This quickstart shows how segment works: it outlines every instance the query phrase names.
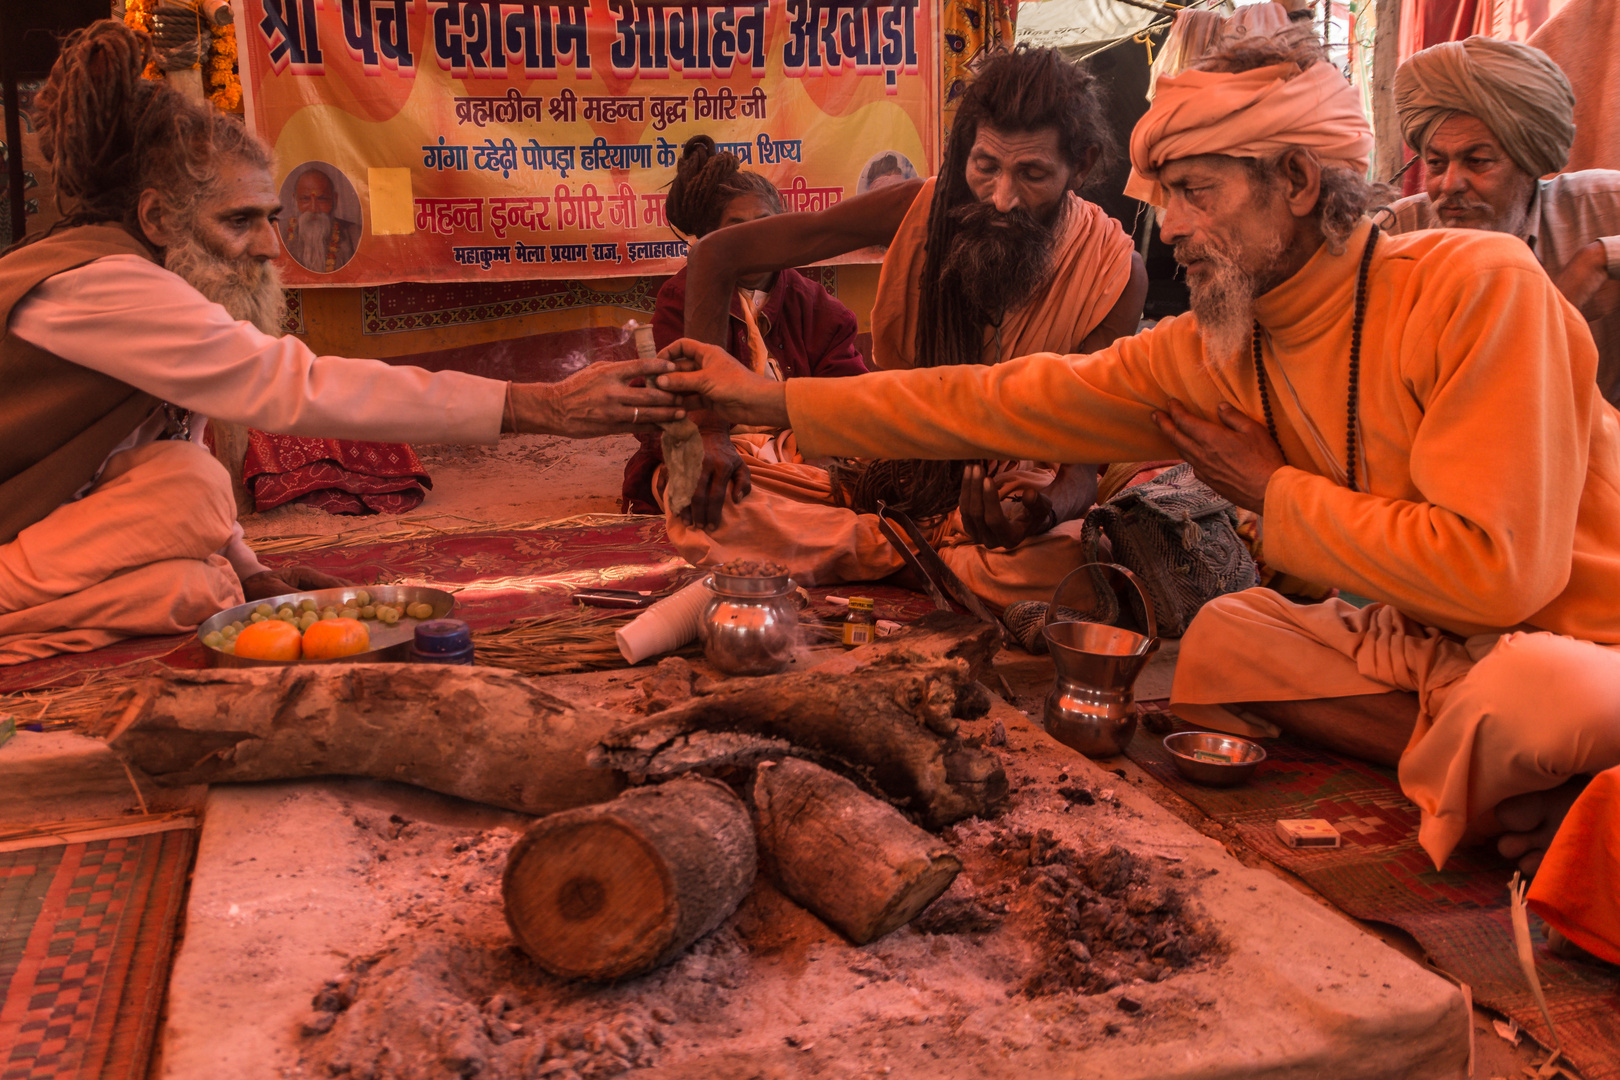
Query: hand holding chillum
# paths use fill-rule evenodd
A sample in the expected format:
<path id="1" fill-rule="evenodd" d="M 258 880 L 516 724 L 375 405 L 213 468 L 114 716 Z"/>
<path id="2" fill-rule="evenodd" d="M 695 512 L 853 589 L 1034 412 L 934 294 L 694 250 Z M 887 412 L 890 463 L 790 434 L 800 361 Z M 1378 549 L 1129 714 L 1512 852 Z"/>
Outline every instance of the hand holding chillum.
<path id="1" fill-rule="evenodd" d="M 1281 451 L 1264 426 L 1223 401 L 1217 408 L 1217 421 L 1206 420 L 1192 413 L 1179 400 L 1171 399 L 1167 411 L 1155 411 L 1151 418 L 1164 436 L 1175 445 L 1182 458 L 1192 465 L 1198 477 L 1233 504 L 1256 513 L 1263 512 L 1266 488 L 1273 473 L 1286 464 Z"/>
<path id="2" fill-rule="evenodd" d="M 1051 501 L 1038 491 L 1025 491 L 1018 497 L 1002 499 L 998 482 L 981 462 L 965 466 L 959 503 L 960 516 L 964 532 L 976 543 L 992 549 L 1015 549 L 1031 536 L 1047 531 L 1055 522 Z"/>
<path id="3" fill-rule="evenodd" d="M 660 358 L 675 363 L 679 370 L 658 377 L 655 381 L 658 388 L 680 396 L 681 404 L 688 409 L 706 409 L 715 412 L 728 423 L 777 428 L 790 427 L 783 383 L 755 374 L 720 347 L 690 339 L 679 339 L 660 352 Z"/>

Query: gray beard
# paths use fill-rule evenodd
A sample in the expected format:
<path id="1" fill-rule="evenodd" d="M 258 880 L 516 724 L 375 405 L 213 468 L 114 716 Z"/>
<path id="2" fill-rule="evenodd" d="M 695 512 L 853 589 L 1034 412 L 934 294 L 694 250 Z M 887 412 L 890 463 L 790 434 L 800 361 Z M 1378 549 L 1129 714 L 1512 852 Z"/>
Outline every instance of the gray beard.
<path id="1" fill-rule="evenodd" d="M 309 210 L 298 215 L 292 243 L 288 245 L 290 252 L 304 267 L 317 271 L 324 271 L 333 225 L 332 215 Z"/>
<path id="2" fill-rule="evenodd" d="M 182 278 L 210 301 L 220 304 L 232 318 L 250 323 L 268 335 L 279 337 L 286 310 L 286 301 L 278 268 L 273 263 L 250 258 L 235 259 L 223 256 L 211 249 L 195 232 L 188 230 L 182 240 L 165 250 L 164 266 Z"/>
<path id="3" fill-rule="evenodd" d="M 1192 310 L 1197 319 L 1207 362 L 1215 368 L 1227 368 L 1245 355 L 1253 334 L 1255 299 L 1270 287 L 1261 285 L 1260 276 L 1244 269 L 1224 251 L 1202 247 L 1196 255 L 1215 264 L 1213 272 L 1206 271 L 1202 283 L 1190 286 Z M 1275 265 L 1282 253 L 1282 241 L 1278 237 L 1273 250 L 1265 251 L 1265 266 Z M 1188 249 L 1178 249 L 1176 258 L 1185 260 L 1192 256 Z"/>

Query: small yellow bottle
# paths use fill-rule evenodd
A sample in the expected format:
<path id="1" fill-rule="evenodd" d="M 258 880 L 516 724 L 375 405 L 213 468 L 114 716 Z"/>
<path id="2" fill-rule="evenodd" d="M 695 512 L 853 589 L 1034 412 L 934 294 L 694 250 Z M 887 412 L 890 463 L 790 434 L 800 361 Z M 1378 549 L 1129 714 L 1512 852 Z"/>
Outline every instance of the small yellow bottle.
<path id="1" fill-rule="evenodd" d="M 873 599 L 864 597 L 853 597 L 849 599 L 848 611 L 843 622 L 842 633 L 842 642 L 845 647 L 852 648 L 867 644 L 876 638 L 876 618 Z"/>

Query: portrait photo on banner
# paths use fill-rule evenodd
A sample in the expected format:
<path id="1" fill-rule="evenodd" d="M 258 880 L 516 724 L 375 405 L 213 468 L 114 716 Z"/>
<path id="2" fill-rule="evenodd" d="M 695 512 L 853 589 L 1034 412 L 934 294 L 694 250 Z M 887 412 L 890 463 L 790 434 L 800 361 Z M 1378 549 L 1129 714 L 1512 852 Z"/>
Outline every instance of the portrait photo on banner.
<path id="1" fill-rule="evenodd" d="M 282 183 L 279 193 L 281 209 L 279 230 L 286 253 L 301 266 L 314 273 L 333 273 L 349 262 L 358 250 L 362 231 L 362 214 L 359 196 L 352 182 L 335 166 L 323 161 L 307 161 L 294 168 Z"/>
<path id="2" fill-rule="evenodd" d="M 918 171 L 906 155 L 894 150 L 886 150 L 872 156 L 862 167 L 857 180 L 856 193 L 860 194 L 890 184 L 917 179 L 919 175 Z"/>

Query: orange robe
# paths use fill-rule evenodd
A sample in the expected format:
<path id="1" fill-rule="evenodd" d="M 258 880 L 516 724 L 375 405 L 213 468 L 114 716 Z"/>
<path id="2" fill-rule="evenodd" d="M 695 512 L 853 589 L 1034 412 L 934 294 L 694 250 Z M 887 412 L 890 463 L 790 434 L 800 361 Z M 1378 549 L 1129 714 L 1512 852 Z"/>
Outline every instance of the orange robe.
<path id="1" fill-rule="evenodd" d="M 242 603 L 241 583 L 231 564 L 218 551 L 235 535 L 236 509 L 228 472 L 205 449 L 188 442 L 158 441 L 113 455 L 96 486 L 82 498 L 65 504 L 0 547 L 0 665 L 99 648 L 129 636 L 184 633 L 222 609 Z"/>
<path id="2" fill-rule="evenodd" d="M 1210 704 L 1414 690 L 1423 710 L 1400 770 L 1403 789 L 1424 812 L 1420 841 L 1440 864 L 1471 822 L 1505 798 L 1620 764 L 1620 696 L 1601 689 L 1620 682 L 1620 611 L 1620 416 L 1596 390 L 1596 349 L 1580 314 L 1561 297 L 1522 242 L 1492 233 L 1442 230 L 1381 238 L 1370 272 L 1358 411 L 1360 493 L 1344 485 L 1348 360 L 1356 270 L 1369 227 L 1362 224 L 1339 255 L 1322 247 L 1299 273 L 1258 300 L 1284 466 L 1272 476 L 1264 501 L 1264 556 L 1272 567 L 1308 580 L 1330 581 L 1387 605 L 1350 615 L 1336 606 L 1294 607 L 1262 589 L 1228 596 L 1205 607 L 1183 643 L 1172 703 Z M 1259 422 L 1262 415 L 1253 363 L 1206 357 L 1194 317 L 1174 318 L 1092 356 L 1030 356 L 991 368 L 886 372 L 837 381 L 798 380 L 786 386 L 788 408 L 803 453 L 903 457 L 1043 457 L 1069 461 L 1136 460 L 1174 456 L 1149 417 L 1175 397 L 1212 422 L 1224 401 Z M 1557 706 L 1535 709 L 1530 694 L 1557 687 Z M 1509 701 L 1494 700 L 1515 677 L 1522 682 Z"/>
<path id="3" fill-rule="evenodd" d="M 1620 964 L 1620 890 L 1615 887 L 1620 881 L 1620 768 L 1612 768 L 1598 775 L 1586 788 L 1562 824 L 1533 881 L 1528 896 L 1529 906 L 1579 947 L 1611 963 Z"/>
<path id="4" fill-rule="evenodd" d="M 734 434 L 732 440 L 751 472 L 753 492 L 739 503 L 725 505 L 720 526 L 711 534 L 689 528 L 672 514 L 665 519 L 671 541 L 688 561 L 702 567 L 739 557 L 784 562 L 799 583 L 810 585 L 881 579 L 902 569 L 903 561 L 878 530 L 876 516 L 835 506 L 826 466 L 800 454 L 792 431 L 776 434 Z M 1054 255 L 1054 277 L 1045 294 L 1005 318 L 999 331 L 987 331 L 984 358 L 990 364 L 1034 351 L 1074 348 L 1110 313 L 1130 280 L 1132 244 L 1119 225 L 1100 208 L 1071 194 Z M 1058 581 L 1081 560 L 1080 520 L 1063 523 L 1012 551 L 991 550 L 970 541 L 954 513 L 936 528 L 929 541 L 970 589 L 997 608 L 1024 599 L 1048 600 Z M 922 187 L 885 257 L 872 318 L 874 358 L 883 367 L 912 367 L 918 287 L 934 185 L 932 178 Z M 1056 467 L 1016 460 L 1004 466 L 999 476 L 1002 497 L 1050 484 Z M 653 485 L 661 500 L 662 478 Z M 837 380 L 796 379 L 792 383 Z"/>

